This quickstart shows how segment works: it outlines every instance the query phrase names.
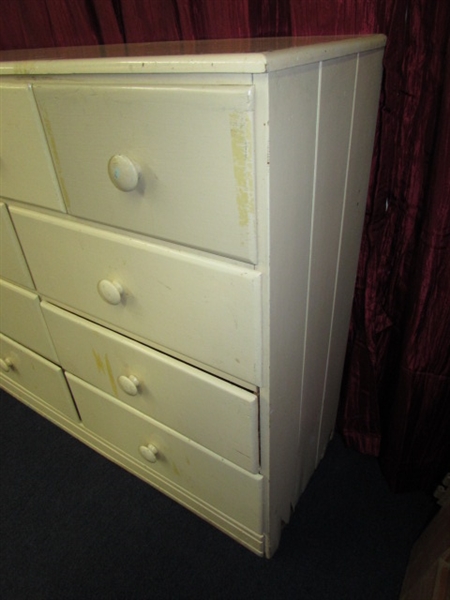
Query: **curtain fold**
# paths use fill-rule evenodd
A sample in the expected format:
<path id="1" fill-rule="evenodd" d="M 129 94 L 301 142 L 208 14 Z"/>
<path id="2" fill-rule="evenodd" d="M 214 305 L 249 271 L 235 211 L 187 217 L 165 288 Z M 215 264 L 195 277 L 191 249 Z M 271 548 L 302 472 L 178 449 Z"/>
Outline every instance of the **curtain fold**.
<path id="1" fill-rule="evenodd" d="M 116 0 L 2 0 L 0 24 L 0 49 L 5 50 L 10 49 L 107 44 L 122 43 L 123 37 L 117 11 L 120 7 Z"/>
<path id="2" fill-rule="evenodd" d="M 127 43 L 146 41 L 176 40 L 181 39 L 181 32 L 176 0 L 154 0 L 146 3 L 144 11 L 140 0 L 128 0 L 125 2 L 120 2 L 124 40 Z"/>
<path id="3" fill-rule="evenodd" d="M 385 59 L 385 72 L 374 168 L 362 243 L 343 392 L 338 423 L 348 442 L 358 449 L 380 455 L 385 472 L 394 489 L 432 488 L 450 465 L 449 415 L 450 391 L 449 335 L 441 335 L 436 326 L 441 321 L 442 331 L 448 330 L 450 319 L 450 289 L 443 284 L 450 274 L 448 229 L 445 237 L 438 233 L 450 214 L 448 186 L 450 155 L 439 134 L 448 115 L 448 90 L 442 84 L 449 69 L 447 50 L 450 6 L 446 3 L 409 2 L 397 0 L 390 18 Z M 445 248 L 436 261 L 431 263 L 431 247 L 446 237 Z M 431 335 L 418 337 L 414 326 L 418 318 Z M 435 185 L 430 185 L 433 169 L 443 175 Z M 429 247 L 422 246 L 426 227 L 429 233 Z M 368 370 L 372 371 L 372 386 L 368 385 Z M 434 302 L 424 302 L 429 293 Z M 436 420 L 437 413 L 446 418 Z"/>
<path id="4" fill-rule="evenodd" d="M 426 190 L 425 205 L 420 207 L 423 215 L 417 241 L 411 258 L 412 270 L 408 286 L 404 322 L 400 364 L 396 385 L 391 388 L 391 410 L 387 415 L 386 433 L 383 439 L 381 458 L 385 473 L 398 489 L 433 488 L 436 483 L 436 475 L 448 473 L 450 462 L 449 436 L 450 432 L 450 64 L 450 37 L 447 37 L 446 48 L 428 62 L 426 89 L 433 84 L 442 90 L 432 111 L 436 111 L 434 131 L 430 130 L 424 144 L 424 157 L 430 164 Z M 441 28 L 445 21 L 440 23 L 438 18 L 437 26 Z"/>
<path id="5" fill-rule="evenodd" d="M 450 173 L 450 100 L 449 65 L 450 2 L 444 0 L 298 0 L 46 0 L 3 0 L 0 24 L 0 49 L 29 48 L 163 40 L 298 35 L 319 35 L 381 33 L 389 35 L 384 62 L 385 69 L 370 184 L 337 426 L 348 444 L 362 452 L 378 455 L 393 489 L 431 488 L 450 467 Z"/>

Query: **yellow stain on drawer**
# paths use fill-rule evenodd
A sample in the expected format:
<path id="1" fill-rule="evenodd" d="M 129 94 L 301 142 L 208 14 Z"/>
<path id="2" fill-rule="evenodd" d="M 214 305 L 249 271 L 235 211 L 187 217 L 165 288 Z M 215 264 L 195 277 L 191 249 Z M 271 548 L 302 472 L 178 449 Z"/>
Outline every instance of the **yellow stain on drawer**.
<path id="1" fill-rule="evenodd" d="M 114 377 L 110 363 L 107 354 L 105 354 L 105 361 L 108 375 L 111 386 L 112 389 L 115 397 L 118 397 L 118 389 L 116 383 L 115 377 Z"/>
<path id="2" fill-rule="evenodd" d="M 103 361 L 101 356 L 94 349 L 92 350 L 96 365 L 97 371 L 100 373 L 104 373 L 105 371 L 105 369 Z"/>
<path id="3" fill-rule="evenodd" d="M 250 218 L 250 214 L 254 214 L 254 196 L 253 163 L 252 124 L 251 119 L 249 114 L 244 112 L 232 112 L 230 115 L 230 126 L 234 173 L 237 189 L 237 202 L 239 218 L 239 224 L 244 227 L 248 226 Z"/>
<path id="4" fill-rule="evenodd" d="M 176 476 L 180 476 L 181 474 L 176 464 L 172 461 L 171 463 L 173 472 Z"/>
<path id="5" fill-rule="evenodd" d="M 96 365 L 97 371 L 100 373 L 105 373 L 105 368 L 114 396 L 118 398 L 118 390 L 116 382 L 109 359 L 106 353 L 103 361 L 102 356 L 93 349 L 92 350 Z"/>

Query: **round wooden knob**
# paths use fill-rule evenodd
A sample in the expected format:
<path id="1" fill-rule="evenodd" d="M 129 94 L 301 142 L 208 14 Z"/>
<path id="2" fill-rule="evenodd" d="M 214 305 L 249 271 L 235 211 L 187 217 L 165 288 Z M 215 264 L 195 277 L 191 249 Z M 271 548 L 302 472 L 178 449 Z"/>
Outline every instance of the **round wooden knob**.
<path id="1" fill-rule="evenodd" d="M 112 281 L 105 279 L 99 282 L 97 287 L 100 295 L 106 302 L 112 305 L 116 305 L 121 303 L 123 292 L 123 288 L 120 283 L 116 281 Z"/>
<path id="2" fill-rule="evenodd" d="M 132 375 L 128 376 L 123 375 L 118 378 L 118 382 L 123 391 L 129 395 L 134 396 L 138 394 L 139 390 L 139 381 L 136 377 Z"/>
<path id="3" fill-rule="evenodd" d="M 7 357 L 8 358 L 1 358 L 0 361 L 0 369 L 5 372 L 9 372 L 12 369 L 13 365 L 12 361 L 11 359 Z"/>
<path id="4" fill-rule="evenodd" d="M 150 444 L 146 446 L 143 445 L 139 447 L 139 450 L 142 456 L 148 461 L 152 463 L 156 463 L 158 452 L 158 450 L 154 445 Z"/>
<path id="5" fill-rule="evenodd" d="M 118 154 L 111 157 L 108 164 L 108 171 L 111 182 L 121 191 L 129 192 L 134 190 L 138 186 L 140 174 L 140 167 L 125 155 Z"/>

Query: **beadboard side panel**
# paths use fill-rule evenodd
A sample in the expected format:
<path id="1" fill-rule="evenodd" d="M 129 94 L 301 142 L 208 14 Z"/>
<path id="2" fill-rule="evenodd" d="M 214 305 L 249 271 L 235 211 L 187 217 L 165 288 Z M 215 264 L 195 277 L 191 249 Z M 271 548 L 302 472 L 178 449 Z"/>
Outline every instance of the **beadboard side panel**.
<path id="1" fill-rule="evenodd" d="M 269 160 L 269 198 L 267 215 L 269 248 L 266 252 L 268 270 L 263 307 L 265 334 L 264 347 L 270 349 L 265 356 L 263 384 L 261 391 L 261 426 L 262 470 L 269 484 L 266 493 L 267 556 L 272 555 L 278 545 L 282 524 L 289 521 L 294 494 L 297 466 L 298 426 L 299 422 L 305 335 L 305 315 L 307 310 L 309 261 L 315 161 L 316 121 L 319 75 L 317 63 L 294 70 L 269 74 Z"/>
<path id="2" fill-rule="evenodd" d="M 333 308 L 327 360 L 326 378 L 323 390 L 322 403 L 321 428 L 317 445 L 317 462 L 322 458 L 336 419 L 337 403 L 332 399 L 340 390 L 354 289 L 366 204 L 366 198 L 370 174 L 382 72 L 381 65 L 382 51 L 373 51 L 358 56 L 351 130 L 351 134 L 346 175 L 345 194 L 343 201 L 340 234 L 340 239 L 333 296 Z"/>
<path id="3" fill-rule="evenodd" d="M 322 456 L 334 427 L 340 388 L 372 150 L 381 68 L 381 52 L 362 59 L 356 54 L 272 75 L 269 82 L 270 128 L 269 136 L 270 158 L 270 250 L 268 254 L 270 310 L 269 317 L 270 356 L 268 409 L 265 414 L 265 389 L 261 393 L 262 432 L 266 426 L 270 432 L 270 446 L 262 456 L 270 483 L 268 519 L 270 530 L 268 556 L 276 546 L 280 523 L 289 521 L 291 512 Z M 359 92 L 358 77 L 366 84 L 365 78 L 375 80 L 364 93 Z M 359 135 L 365 125 L 367 129 L 364 135 Z"/>

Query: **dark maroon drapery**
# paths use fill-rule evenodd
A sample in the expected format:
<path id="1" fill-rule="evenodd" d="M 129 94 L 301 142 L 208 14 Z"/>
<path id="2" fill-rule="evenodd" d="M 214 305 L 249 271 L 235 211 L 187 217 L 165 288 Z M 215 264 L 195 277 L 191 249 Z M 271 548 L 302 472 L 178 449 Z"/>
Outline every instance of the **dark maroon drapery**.
<path id="1" fill-rule="evenodd" d="M 380 456 L 386 475 L 395 489 L 431 488 L 450 467 L 450 75 L 450 4 L 449 0 L 216 0 L 10 0 L 3 0 L 0 22 L 0 49 L 181 39 L 367 33 L 381 32 L 389 35 L 385 58 L 385 71 L 367 211 L 358 272 L 338 426 L 348 443 L 360 451 Z"/>

